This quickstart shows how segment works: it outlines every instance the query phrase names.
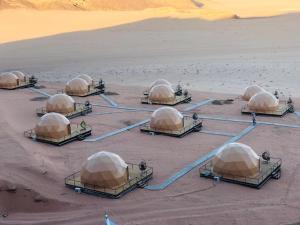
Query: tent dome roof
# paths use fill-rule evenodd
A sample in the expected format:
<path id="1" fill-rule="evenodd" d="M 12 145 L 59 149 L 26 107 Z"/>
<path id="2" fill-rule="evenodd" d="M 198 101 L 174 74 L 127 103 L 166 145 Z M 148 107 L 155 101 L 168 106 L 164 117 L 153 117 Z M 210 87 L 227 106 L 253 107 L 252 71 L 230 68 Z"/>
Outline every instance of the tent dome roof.
<path id="1" fill-rule="evenodd" d="M 259 93 L 258 93 L 252 97 L 251 98 L 248 103 L 248 107 L 252 110 L 265 112 L 268 111 L 272 111 L 277 109 L 279 105 L 279 101 L 273 94 L 269 92 L 264 91 Z"/>
<path id="2" fill-rule="evenodd" d="M 261 87 L 257 85 L 253 85 L 248 87 L 247 87 L 245 91 L 243 96 L 242 97 L 244 100 L 249 101 L 251 97 L 260 92 L 264 91 L 265 90 Z"/>
<path id="3" fill-rule="evenodd" d="M 89 85 L 84 79 L 80 78 L 75 78 L 71 80 L 66 84 L 65 90 L 67 94 L 72 95 L 82 95 L 88 93 L 89 89 Z"/>
<path id="4" fill-rule="evenodd" d="M 70 134 L 70 121 L 64 116 L 58 113 L 51 112 L 53 113 L 48 113 L 41 117 L 35 128 L 35 132 L 38 137 L 47 138 L 59 139 Z"/>
<path id="5" fill-rule="evenodd" d="M 175 100 L 175 93 L 171 86 L 163 84 L 159 84 L 161 85 L 157 85 L 153 87 L 152 87 L 149 93 L 149 99 L 150 101 L 154 101 L 158 102 L 165 103 L 171 102 Z"/>
<path id="6" fill-rule="evenodd" d="M 98 186 L 102 188 L 112 188 L 120 186 L 124 184 L 128 181 L 128 166 L 120 156 L 110 152 L 102 151 L 97 153 L 96 153 L 89 157 L 84 164 L 81 171 L 81 182 L 87 184 L 94 185 Z"/>
<path id="7" fill-rule="evenodd" d="M 19 71 L 12 71 L 10 72 L 14 74 L 20 79 L 18 80 L 25 81 L 26 81 L 26 76 L 23 72 Z"/>
<path id="8" fill-rule="evenodd" d="M 9 72 L 5 72 L 5 73 L 0 74 L 0 87 L 5 88 L 12 88 L 17 87 L 19 82 L 19 78 L 14 74 Z"/>
<path id="9" fill-rule="evenodd" d="M 80 75 L 76 78 L 79 78 L 83 79 L 90 85 L 94 84 L 93 83 L 93 79 L 88 75 L 84 74 Z"/>
<path id="10" fill-rule="evenodd" d="M 54 112 L 58 113 L 65 114 L 71 113 L 75 111 L 75 102 L 72 97 L 69 96 L 65 94 L 55 94 L 49 98 L 46 104 L 46 110 L 49 114 L 49 112 Z"/>
<path id="11" fill-rule="evenodd" d="M 167 85 L 171 87 L 172 85 L 170 82 L 165 79 L 158 79 L 153 82 L 152 83 L 150 86 L 150 89 L 157 85 L 161 85 L 162 84 Z"/>
<path id="12" fill-rule="evenodd" d="M 151 129 L 167 131 L 177 131 L 183 128 L 184 124 L 183 123 L 183 116 L 177 109 L 170 107 L 161 107 L 152 113 L 150 124 Z"/>
<path id="13" fill-rule="evenodd" d="M 252 177 L 256 175 L 259 171 L 259 157 L 252 148 L 244 144 L 238 143 L 231 143 L 226 145 L 218 152 L 213 160 L 213 171 L 219 174 L 236 176 L 245 177 Z"/>

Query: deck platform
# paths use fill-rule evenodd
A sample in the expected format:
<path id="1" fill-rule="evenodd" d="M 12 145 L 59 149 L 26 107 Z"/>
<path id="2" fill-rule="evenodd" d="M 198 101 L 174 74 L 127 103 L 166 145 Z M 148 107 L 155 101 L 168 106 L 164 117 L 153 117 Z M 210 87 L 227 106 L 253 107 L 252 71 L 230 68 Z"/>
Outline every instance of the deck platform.
<path id="1" fill-rule="evenodd" d="M 249 108 L 247 105 L 243 106 L 241 111 L 243 115 L 244 114 L 250 114 L 255 113 L 257 115 L 276 116 L 280 117 L 286 115 L 288 113 L 292 113 L 294 112 L 294 108 L 293 105 L 285 102 L 280 102 L 279 105 L 278 109 L 274 111 L 254 111 L 250 109 Z"/>
<path id="2" fill-rule="evenodd" d="M 65 144 L 69 143 L 73 141 L 79 140 L 80 141 L 85 139 L 86 137 L 91 135 L 91 131 L 92 131 L 91 127 L 86 125 L 87 126 L 83 127 L 80 125 L 75 124 L 71 124 L 71 134 L 59 139 L 50 138 L 38 137 L 35 132 L 34 129 L 29 130 L 24 132 L 24 136 L 40 142 L 46 143 L 58 146 L 61 146 Z"/>
<path id="3" fill-rule="evenodd" d="M 0 89 L 11 90 L 21 89 L 26 88 L 34 87 L 37 83 L 38 80 L 34 77 L 31 77 L 29 78 L 25 81 L 20 81 L 18 86 L 10 88 L 6 88 L 0 87 Z"/>
<path id="4" fill-rule="evenodd" d="M 212 164 L 212 160 L 208 161 L 208 162 L 199 168 L 200 177 L 214 179 L 218 178 L 219 180 L 227 182 L 237 184 L 249 187 L 259 189 L 266 183 L 271 179 L 279 179 L 281 176 L 281 168 L 282 160 L 277 158 L 271 158 L 270 161 L 264 161 L 261 157 L 260 160 L 260 170 L 259 174 L 255 177 L 242 177 L 224 174 L 220 174 L 213 172 Z"/>
<path id="5" fill-rule="evenodd" d="M 142 104 L 146 104 L 161 105 L 174 106 L 178 104 L 187 103 L 191 102 L 192 98 L 191 95 L 179 95 L 181 96 L 175 95 L 175 100 L 171 102 L 156 101 L 152 101 L 150 100 L 148 95 L 141 98 L 141 102 Z"/>
<path id="6" fill-rule="evenodd" d="M 169 131 L 153 129 L 150 126 L 150 122 L 147 122 L 145 125 L 141 126 L 140 131 L 143 132 L 151 134 L 158 134 L 170 136 L 175 137 L 183 137 L 188 134 L 192 132 L 199 132 L 202 128 L 202 120 L 198 119 L 194 120 L 193 118 L 188 116 L 184 116 L 184 126 L 181 130 L 175 131 Z"/>
<path id="7" fill-rule="evenodd" d="M 138 165 L 128 163 L 129 175 L 129 179 L 127 183 L 118 187 L 109 189 L 110 188 L 102 188 L 94 185 L 90 185 L 81 183 L 80 172 L 75 173 L 65 178 L 65 186 L 74 190 L 78 188 L 83 193 L 89 194 L 97 196 L 115 199 L 117 199 L 121 197 L 139 187 L 144 187 L 149 180 L 152 179 L 153 173 L 153 168 L 149 167 L 145 168 L 147 169 L 143 171 L 141 171 Z"/>
<path id="8" fill-rule="evenodd" d="M 74 112 L 66 114 L 62 114 L 67 118 L 70 119 L 75 118 L 81 116 L 85 116 L 87 114 L 92 112 L 92 106 L 91 104 L 77 103 L 76 104 L 76 110 Z M 48 113 L 45 107 L 41 108 L 38 108 L 36 111 L 37 116 L 41 117 L 46 114 Z"/>

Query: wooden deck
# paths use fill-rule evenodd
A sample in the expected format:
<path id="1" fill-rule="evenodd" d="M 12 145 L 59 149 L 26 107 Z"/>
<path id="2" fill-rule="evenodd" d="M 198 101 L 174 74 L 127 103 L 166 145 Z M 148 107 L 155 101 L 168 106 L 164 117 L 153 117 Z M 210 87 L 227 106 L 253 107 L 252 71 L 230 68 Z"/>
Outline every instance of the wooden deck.
<path id="1" fill-rule="evenodd" d="M 92 107 L 91 105 L 87 106 L 85 104 L 81 103 L 76 103 L 76 111 L 67 114 L 63 114 L 66 118 L 71 119 L 79 116 L 83 116 L 87 114 L 92 112 Z M 41 117 L 46 114 L 48 113 L 45 107 L 41 107 L 43 108 L 38 108 L 36 111 L 37 116 Z"/>
<path id="2" fill-rule="evenodd" d="M 250 114 L 255 113 L 257 115 L 261 115 L 278 116 L 283 116 L 288 113 L 292 111 L 293 106 L 292 105 L 285 102 L 281 102 L 279 105 L 278 109 L 274 111 L 254 111 L 250 109 L 249 108 L 247 105 L 243 106 L 242 110 L 240 111 L 244 114 Z"/>
<path id="3" fill-rule="evenodd" d="M 34 87 L 37 82 L 36 81 L 34 82 L 29 82 L 29 80 L 24 81 L 26 82 L 22 81 L 20 81 L 19 85 L 15 87 L 10 88 L 6 88 L 0 87 L 0 89 L 11 90 L 20 89 L 25 88 Z"/>
<path id="4" fill-rule="evenodd" d="M 137 165 L 132 164 L 128 164 L 129 174 L 129 179 L 127 183 L 118 187 L 114 188 L 103 188 L 93 185 L 85 184 L 81 183 L 80 172 L 75 173 L 65 178 L 65 185 L 70 188 L 74 189 L 76 188 L 80 188 L 82 192 L 95 195 L 112 198 L 118 198 L 138 187 L 141 186 L 151 179 L 153 174 L 153 169 L 149 167 L 144 171 L 140 171 L 139 166 Z"/>
<path id="5" fill-rule="evenodd" d="M 176 137 L 182 137 L 186 135 L 191 132 L 198 131 L 200 131 L 202 127 L 202 120 L 198 119 L 199 120 L 194 120 L 193 118 L 188 116 L 184 116 L 184 127 L 181 129 L 177 131 L 171 131 L 152 129 L 150 126 L 150 122 L 147 123 L 140 128 L 141 132 L 145 132 L 150 133 L 159 134 Z"/>
<path id="6" fill-rule="evenodd" d="M 223 174 L 215 173 L 213 170 L 212 161 L 207 162 L 204 166 L 200 167 L 199 172 L 200 172 L 200 176 L 203 177 L 214 179 L 215 177 L 219 177 L 222 181 L 239 184 L 255 188 L 261 188 L 269 179 L 273 178 L 277 179 L 280 177 L 276 178 L 276 174 L 280 173 L 281 165 L 281 159 L 272 158 L 269 163 L 261 159 L 260 162 L 260 170 L 258 175 L 254 177 L 241 177 L 227 174 Z"/>
<path id="7" fill-rule="evenodd" d="M 148 96 L 145 96 L 141 98 L 141 102 L 142 104 L 146 104 L 163 105 L 174 106 L 178 104 L 184 103 L 188 103 L 192 100 L 191 95 L 184 96 L 184 95 L 179 96 L 175 95 L 175 100 L 170 102 L 156 101 L 151 101 Z"/>
<path id="8" fill-rule="evenodd" d="M 37 141 L 51 144 L 59 146 L 63 145 L 76 140 L 82 140 L 86 137 L 91 135 L 91 131 L 92 131 L 91 127 L 87 126 L 85 127 L 87 128 L 83 128 L 79 125 L 75 124 L 71 124 L 71 134 L 58 139 L 50 138 L 38 137 L 33 129 L 29 130 L 24 132 L 24 136 L 32 139 Z"/>
<path id="9" fill-rule="evenodd" d="M 105 92 L 105 88 L 101 88 L 98 86 L 91 86 L 90 90 L 89 92 L 85 94 L 79 95 L 78 94 L 66 93 L 67 94 L 70 96 L 85 97 L 94 95 L 98 95 L 103 93 Z"/>

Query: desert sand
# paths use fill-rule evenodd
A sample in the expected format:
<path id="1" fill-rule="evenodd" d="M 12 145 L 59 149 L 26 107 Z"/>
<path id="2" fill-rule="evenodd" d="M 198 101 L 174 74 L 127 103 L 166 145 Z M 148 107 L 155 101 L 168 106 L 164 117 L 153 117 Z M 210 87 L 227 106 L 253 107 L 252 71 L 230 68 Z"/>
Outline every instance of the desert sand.
<path id="1" fill-rule="evenodd" d="M 66 81 L 80 74 L 87 73 L 96 79 L 103 78 L 108 86 L 108 91 L 119 93 L 109 97 L 119 104 L 132 107 L 155 109 L 160 106 L 143 105 L 139 103 L 142 92 L 156 78 L 165 78 L 174 84 L 179 83 L 192 92 L 193 103 L 176 106 L 180 111 L 207 98 L 219 99 L 234 98 L 234 104 L 224 105 L 209 104 L 188 112 L 190 115 L 195 112 L 205 117 L 222 117 L 236 119 L 252 119 L 248 116 L 240 114 L 240 110 L 244 102 L 238 97 L 248 85 L 257 84 L 272 92 L 278 90 L 283 100 L 292 95 L 296 111 L 300 111 L 300 68 L 300 25 L 300 4 L 294 0 L 279 0 L 241 1 L 237 0 L 191 1 L 182 0 L 170 1 L 157 0 L 131 1 L 102 1 L 103 5 L 81 4 L 85 1 L 64 1 L 42 0 L 0 0 L 0 73 L 13 70 L 20 70 L 37 77 L 45 92 L 53 94 L 62 89 Z M 148 225 L 267 224 L 292 224 L 300 221 L 299 166 L 299 141 L 300 129 L 280 126 L 259 126 L 239 141 L 249 145 L 259 154 L 269 150 L 272 156 L 279 157 L 284 161 L 281 180 L 272 180 L 259 190 L 221 182 L 214 186 L 211 180 L 200 178 L 197 167 L 162 191 L 137 190 L 118 200 L 112 200 L 76 193 L 64 186 L 64 178 L 77 171 L 88 156 L 99 151 L 109 151 L 119 154 L 126 162 L 137 163 L 144 159 L 154 170 L 154 177 L 150 184 L 159 184 L 186 165 L 222 145 L 230 137 L 196 132 L 180 139 L 142 134 L 137 128 L 97 142 L 75 142 L 59 148 L 35 142 L 24 137 L 23 131 L 33 128 L 38 119 L 34 111 L 45 104 L 45 99 L 40 99 L 41 95 L 28 89 L 12 91 L 0 90 L 0 224 L 19 225 L 25 224 L 46 225 L 92 225 L 101 224 L 105 210 L 118 225 Z M 134 112 L 94 106 L 92 114 L 71 120 L 75 123 L 83 119 L 93 127 L 93 138 L 149 118 L 152 113 L 143 111 Z M 222 122 L 204 118 L 205 131 L 238 133 L 248 126 L 244 123 Z M 259 117 L 258 120 L 299 126 L 299 118 L 293 113 L 281 118 Z M 74 98 L 78 101 L 90 100 L 94 104 L 107 104 L 101 97 L 94 96 L 84 99 Z"/>
<path id="2" fill-rule="evenodd" d="M 149 184 L 159 184 L 184 166 L 223 144 L 230 137 L 198 133 L 193 133 L 181 139 L 164 136 L 153 136 L 141 133 L 138 128 L 108 138 L 98 142 L 76 142 L 60 147 L 39 143 L 23 137 L 23 132 L 33 127 L 38 120 L 35 114 L 35 108 L 44 106 L 45 101 L 36 101 L 39 94 L 28 89 L 12 91 L 0 90 L 1 117 L 0 122 L 1 133 L 0 184 L 0 213 L 8 217 L 0 217 L 0 224 L 32 224 L 41 225 L 64 224 L 93 225 L 102 223 L 102 215 L 106 211 L 117 224 L 127 225 L 132 224 L 150 225 L 163 224 L 178 225 L 199 224 L 286 224 L 300 221 L 299 212 L 300 208 L 298 187 L 300 182 L 298 161 L 300 156 L 298 151 L 300 130 L 275 126 L 259 126 L 239 141 L 253 147 L 258 154 L 268 150 L 272 155 L 283 159 L 282 179 L 272 180 L 259 190 L 222 182 L 213 187 L 212 181 L 200 177 L 196 168 L 162 191 L 135 190 L 117 201 L 78 193 L 64 187 L 64 177 L 79 170 L 86 158 L 92 154 L 103 150 L 118 153 L 126 162 L 139 163 L 143 158 L 149 165 L 154 167 L 154 177 Z M 95 107 L 93 113 L 87 116 L 74 119 L 73 123 L 79 122 L 83 119 L 93 127 L 93 138 L 109 132 L 148 118 L 151 114 L 147 112 L 126 112 L 114 109 Z M 189 114 L 196 112 L 203 116 L 221 116 L 227 118 L 244 119 L 249 120 L 250 116 L 240 114 L 240 108 L 245 102 L 240 100 L 239 96 L 232 94 L 216 94 L 192 91 L 194 103 L 210 98 L 218 99 L 235 98 L 234 104 L 224 105 L 206 105 L 193 110 Z M 154 109 L 160 106 L 140 105 L 139 98 L 144 89 L 137 86 L 108 85 L 108 91 L 116 92 L 120 95 L 108 96 L 118 104 L 134 107 Z M 204 119 L 204 130 L 238 133 L 249 125 L 248 124 L 216 121 Z M 299 118 L 294 114 L 289 114 L 283 118 L 259 117 L 257 121 L 265 121 L 289 124 L 299 124 Z M 52 94 L 63 87 L 63 83 L 43 82 L 42 85 L 46 87 L 42 91 Z M 107 104 L 100 96 L 87 97 L 94 104 Z M 180 111 L 189 107 L 191 103 L 177 106 Z M 17 188 L 15 193 L 7 192 L 8 187 Z M 294 99 L 297 111 L 299 108 L 300 99 Z M 115 112 L 111 114 L 98 115 L 105 112 Z M 76 98 L 79 102 L 86 99 Z"/>
<path id="3" fill-rule="evenodd" d="M 65 81 L 81 73 L 87 73 L 97 78 L 101 77 L 109 83 L 144 86 L 156 79 L 163 77 L 174 83 L 180 82 L 195 90 L 217 92 L 241 93 L 245 87 L 254 83 L 267 87 L 278 89 L 287 95 L 300 96 L 298 85 L 300 81 L 299 61 L 300 57 L 299 44 L 300 35 L 299 14 L 292 14 L 277 17 L 254 19 L 234 19 L 211 21 L 196 19 L 155 18 L 112 27 L 88 31 L 74 32 L 39 38 L 0 44 L 0 72 L 12 70 L 20 70 L 36 76 L 41 80 L 48 81 Z"/>

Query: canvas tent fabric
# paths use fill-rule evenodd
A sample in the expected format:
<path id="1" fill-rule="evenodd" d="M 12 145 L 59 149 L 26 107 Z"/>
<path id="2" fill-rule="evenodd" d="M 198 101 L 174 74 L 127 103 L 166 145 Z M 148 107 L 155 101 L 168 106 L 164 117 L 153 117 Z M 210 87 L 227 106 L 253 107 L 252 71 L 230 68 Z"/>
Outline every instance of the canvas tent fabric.
<path id="1" fill-rule="evenodd" d="M 213 160 L 213 171 L 218 174 L 222 175 L 226 175 L 244 177 L 255 177 L 259 172 L 260 166 L 259 168 L 260 161 L 259 157 L 252 148 L 244 144 L 238 143 L 230 143 L 221 148 L 220 150 L 216 155 Z"/>
<path id="2" fill-rule="evenodd" d="M 53 113 L 48 113 L 41 117 L 39 122 L 38 123 L 35 128 L 35 132 L 37 137 L 44 138 L 59 139 L 71 134 L 70 122 L 66 117 L 60 114 L 52 112 Z"/>
<path id="3" fill-rule="evenodd" d="M 243 96 L 242 97 L 244 100 L 249 101 L 253 95 L 254 96 L 256 94 L 261 92 L 265 90 L 261 87 L 257 85 L 253 85 L 248 87 L 247 87 L 245 91 Z"/>
<path id="4" fill-rule="evenodd" d="M 83 74 L 81 75 L 80 75 L 77 77 L 83 79 L 90 85 L 92 85 L 93 84 L 93 80 L 89 75 Z"/>
<path id="5" fill-rule="evenodd" d="M 176 98 L 174 90 L 168 85 L 162 84 L 161 85 L 157 85 L 151 88 L 149 95 L 149 100 L 151 101 L 165 103 L 173 102 L 175 99 Z"/>
<path id="6" fill-rule="evenodd" d="M 129 177 L 128 170 L 128 166 L 120 156 L 110 152 L 102 151 L 97 153 L 96 153 L 88 158 L 82 167 L 80 177 L 81 175 L 81 183 L 89 185 L 93 185 L 97 186 L 101 188 L 115 188 L 123 185 L 128 182 Z"/>
<path id="7" fill-rule="evenodd" d="M 19 79 L 15 74 L 8 72 L 0 74 L 0 88 L 14 88 L 18 86 L 19 84 Z"/>
<path id="8" fill-rule="evenodd" d="M 150 90 L 154 87 L 158 85 L 163 85 L 161 84 L 167 85 L 171 87 L 172 85 L 170 82 L 164 79 L 157 79 L 157 80 L 153 82 L 150 86 L 149 90 Z"/>
<path id="9" fill-rule="evenodd" d="M 60 113 L 65 115 L 69 113 L 71 113 L 75 111 L 75 102 L 72 97 L 69 96 L 65 94 L 55 94 L 49 98 L 46 104 L 46 112 L 53 112 Z"/>
<path id="10" fill-rule="evenodd" d="M 277 109 L 279 105 L 279 101 L 273 94 L 269 92 L 264 91 L 255 95 L 249 100 L 248 105 L 249 109 L 251 110 L 263 112 L 273 111 Z"/>
<path id="11" fill-rule="evenodd" d="M 168 131 L 177 131 L 182 129 L 184 125 L 183 122 L 183 116 L 177 109 L 170 107 L 161 107 L 152 113 L 150 121 L 150 128 L 155 130 Z"/>
<path id="12" fill-rule="evenodd" d="M 26 76 L 23 72 L 19 71 L 12 71 L 11 73 L 15 74 L 19 79 L 21 81 L 25 82 L 26 80 Z"/>
<path id="13" fill-rule="evenodd" d="M 65 87 L 65 92 L 70 95 L 83 95 L 88 93 L 89 91 L 89 85 L 84 79 L 80 78 L 74 78 L 67 83 Z"/>

